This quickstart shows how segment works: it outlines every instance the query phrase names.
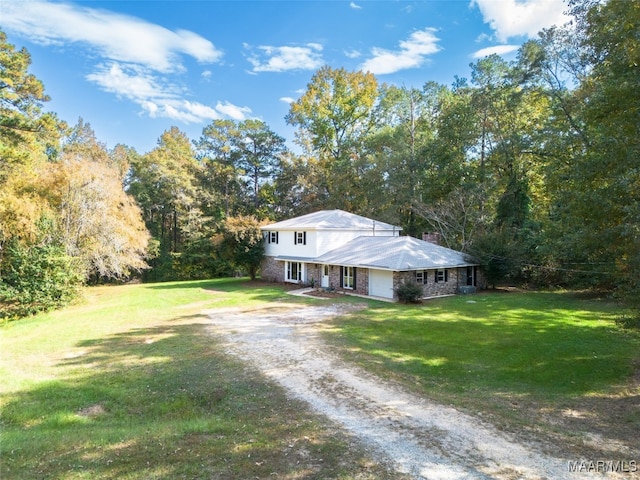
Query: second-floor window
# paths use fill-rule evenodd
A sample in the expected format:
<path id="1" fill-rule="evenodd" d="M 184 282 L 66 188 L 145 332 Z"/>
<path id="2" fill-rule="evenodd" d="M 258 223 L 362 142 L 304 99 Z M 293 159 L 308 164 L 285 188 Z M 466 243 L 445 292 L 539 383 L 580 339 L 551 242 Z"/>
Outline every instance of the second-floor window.
<path id="1" fill-rule="evenodd" d="M 306 245 L 306 232 L 294 232 L 294 244 L 299 245 Z"/>
<path id="2" fill-rule="evenodd" d="M 268 243 L 273 244 L 278 244 L 278 232 L 276 231 L 272 232 L 268 232 L 268 236 L 267 239 Z"/>

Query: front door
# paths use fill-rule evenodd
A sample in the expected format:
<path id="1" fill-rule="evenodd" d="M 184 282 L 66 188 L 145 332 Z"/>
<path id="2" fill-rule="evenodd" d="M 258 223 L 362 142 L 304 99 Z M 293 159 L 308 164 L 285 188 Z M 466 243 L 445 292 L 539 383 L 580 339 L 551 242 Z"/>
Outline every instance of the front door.
<path id="1" fill-rule="evenodd" d="M 329 265 L 322 265 L 321 286 L 323 288 L 328 288 L 329 286 Z"/>

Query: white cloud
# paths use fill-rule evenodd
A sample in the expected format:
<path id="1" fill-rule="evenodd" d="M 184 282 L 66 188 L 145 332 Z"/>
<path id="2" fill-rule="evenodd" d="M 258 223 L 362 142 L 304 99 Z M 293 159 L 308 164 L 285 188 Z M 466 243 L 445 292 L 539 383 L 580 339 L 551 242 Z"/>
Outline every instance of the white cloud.
<path id="1" fill-rule="evenodd" d="M 148 69 L 135 65 L 113 63 L 106 65 L 100 64 L 94 72 L 86 76 L 88 80 L 96 84 L 105 91 L 127 99 L 139 105 L 143 111 L 152 118 L 168 118 L 187 123 L 198 123 L 225 117 L 243 121 L 251 111 L 248 107 L 238 107 L 227 102 L 223 103 L 219 102 L 215 108 L 201 103 L 187 100 L 182 97 L 185 90 L 171 83 L 163 83 L 162 79 Z"/>
<path id="2" fill-rule="evenodd" d="M 414 32 L 407 39 L 400 42 L 400 49 L 395 51 L 388 50 L 376 47 L 372 48 L 373 57 L 365 61 L 359 68 L 365 71 L 368 71 L 374 74 L 387 74 L 394 73 L 401 70 L 419 67 L 426 61 L 426 57 L 439 51 L 440 47 L 438 45 L 439 38 L 435 36 L 435 29 L 431 28 L 427 28 L 423 30 Z"/>
<path id="3" fill-rule="evenodd" d="M 203 63 L 212 63 L 221 59 L 222 53 L 208 40 L 192 32 L 184 30 L 172 31 L 161 26 L 130 16 L 118 14 L 105 10 L 34 0 L 35 1 L 3 2 L 2 21 L 4 29 L 28 36 L 31 40 L 44 44 L 57 44 L 76 43 L 83 44 L 107 59 L 120 62 L 135 63 L 160 72 L 178 71 L 183 68 L 179 60 L 181 55 L 188 55 Z"/>
<path id="4" fill-rule="evenodd" d="M 155 100 L 147 100 L 140 103 L 143 111 L 151 118 L 167 118 L 185 123 L 200 123 L 221 118 L 220 114 L 212 108 L 196 102 L 191 102 L 181 99 L 159 99 Z"/>
<path id="5" fill-rule="evenodd" d="M 353 49 L 351 50 L 345 50 L 344 53 L 346 57 L 353 59 L 358 58 L 361 56 L 361 52 L 357 50 Z"/>
<path id="6" fill-rule="evenodd" d="M 281 97 L 280 100 L 281 101 L 285 103 L 290 104 L 296 101 L 295 100 L 295 99 L 291 97 Z"/>
<path id="7" fill-rule="evenodd" d="M 2 29 L 29 37 L 32 41 L 45 45 L 57 45 L 78 44 L 87 47 L 91 54 L 91 58 L 99 57 L 98 62 L 85 78 L 103 90 L 131 101 L 141 107 L 141 112 L 152 118 L 168 118 L 187 123 L 197 123 L 225 117 L 242 120 L 252 111 L 248 108 L 219 102 L 215 108 L 196 101 L 191 101 L 184 98 L 188 91 L 180 85 L 179 76 L 185 69 L 181 61 L 181 56 L 189 56 L 201 63 L 215 63 L 221 59 L 222 53 L 208 40 L 193 32 L 185 30 L 170 30 L 135 17 L 118 14 L 105 10 L 37 0 L 16 2 L 2 2 Z M 209 69 L 202 72 L 203 79 L 211 78 L 212 73 Z"/>
<path id="8" fill-rule="evenodd" d="M 487 47 L 479 50 L 473 53 L 472 56 L 475 59 L 483 58 L 489 56 L 493 54 L 501 55 L 505 55 L 512 52 L 517 51 L 519 47 L 518 45 L 497 45 L 495 46 Z"/>
<path id="9" fill-rule="evenodd" d="M 158 84 L 158 80 L 151 74 L 145 72 L 138 67 L 131 65 L 127 66 L 115 63 L 108 65 L 103 64 L 98 66 L 96 71 L 86 76 L 88 80 L 98 85 L 105 91 L 134 100 L 162 97 L 176 97 L 175 92 L 168 91 Z"/>
<path id="10" fill-rule="evenodd" d="M 471 6 L 477 5 L 483 16 L 484 21 L 490 25 L 499 41 L 504 42 L 511 37 L 520 36 L 535 37 L 540 30 L 555 25 L 561 25 L 569 21 L 570 17 L 563 13 L 567 8 L 565 2 L 557 0 L 471 0 Z"/>
<path id="11" fill-rule="evenodd" d="M 252 52 L 248 60 L 253 65 L 253 72 L 280 72 L 294 70 L 314 70 L 322 66 L 323 62 L 321 52 L 323 48 L 322 45 L 315 43 L 309 43 L 304 46 L 260 46 Z M 245 44 L 245 49 L 252 49 L 249 45 Z"/>
<path id="12" fill-rule="evenodd" d="M 245 120 L 247 117 L 247 115 L 251 113 L 251 109 L 247 107 L 240 107 L 227 102 L 223 103 L 219 102 L 216 106 L 217 111 L 234 120 L 241 121 Z"/>
<path id="13" fill-rule="evenodd" d="M 355 9 L 361 9 L 363 8 L 359 5 L 358 5 L 354 2 L 350 2 L 350 8 Z"/>

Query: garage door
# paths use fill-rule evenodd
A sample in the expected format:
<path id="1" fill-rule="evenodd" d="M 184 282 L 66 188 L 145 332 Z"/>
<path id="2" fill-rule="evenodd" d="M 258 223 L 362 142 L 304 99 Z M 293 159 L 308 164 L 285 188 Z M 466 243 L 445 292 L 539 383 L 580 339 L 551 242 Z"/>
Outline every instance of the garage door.
<path id="1" fill-rule="evenodd" d="M 369 270 L 369 295 L 387 298 L 393 298 L 393 272 L 389 271 L 375 270 Z"/>

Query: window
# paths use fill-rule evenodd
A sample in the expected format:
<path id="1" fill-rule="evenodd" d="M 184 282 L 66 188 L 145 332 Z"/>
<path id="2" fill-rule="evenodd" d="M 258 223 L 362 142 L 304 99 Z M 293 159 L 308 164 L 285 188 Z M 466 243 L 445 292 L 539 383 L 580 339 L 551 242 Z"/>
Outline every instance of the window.
<path id="1" fill-rule="evenodd" d="M 342 287 L 346 289 L 354 289 L 355 281 L 355 276 L 354 267 L 350 267 L 342 266 Z"/>
<path id="2" fill-rule="evenodd" d="M 291 282 L 300 282 L 302 279 L 302 263 L 298 262 L 286 262 L 286 281 Z"/>
<path id="3" fill-rule="evenodd" d="M 424 271 L 416 271 L 416 283 L 419 284 L 425 284 L 426 282 L 426 272 Z"/>
<path id="4" fill-rule="evenodd" d="M 268 232 L 268 243 L 273 244 L 278 244 L 278 232 Z"/>
<path id="5" fill-rule="evenodd" d="M 473 266 L 468 266 L 466 270 L 466 285 L 469 286 L 474 286 L 476 285 L 475 274 L 475 267 Z"/>
<path id="6" fill-rule="evenodd" d="M 435 275 L 435 282 L 437 283 L 448 282 L 448 270 L 444 269 L 437 269 Z"/>
<path id="7" fill-rule="evenodd" d="M 296 244 L 306 245 L 306 232 L 294 232 L 294 244 L 298 245 Z"/>

